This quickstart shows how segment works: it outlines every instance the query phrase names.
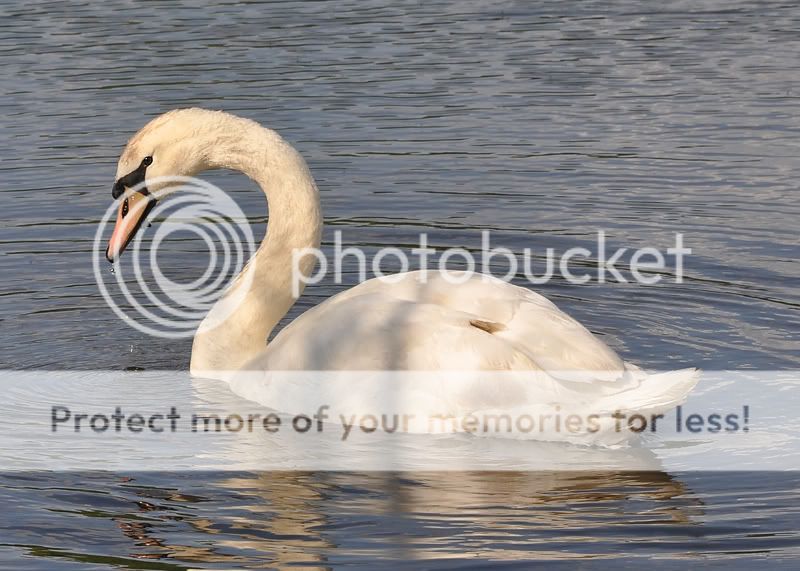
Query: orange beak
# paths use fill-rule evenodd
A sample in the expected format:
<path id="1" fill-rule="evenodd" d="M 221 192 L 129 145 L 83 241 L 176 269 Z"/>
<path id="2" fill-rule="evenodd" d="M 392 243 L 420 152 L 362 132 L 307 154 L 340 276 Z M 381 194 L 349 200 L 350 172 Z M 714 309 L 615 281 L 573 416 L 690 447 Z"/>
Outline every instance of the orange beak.
<path id="1" fill-rule="evenodd" d="M 123 252 L 138 230 L 150 211 L 156 204 L 156 199 L 145 189 L 137 191 L 127 191 L 121 200 L 117 215 L 115 226 L 107 247 L 106 254 L 107 260 L 113 263 Z"/>

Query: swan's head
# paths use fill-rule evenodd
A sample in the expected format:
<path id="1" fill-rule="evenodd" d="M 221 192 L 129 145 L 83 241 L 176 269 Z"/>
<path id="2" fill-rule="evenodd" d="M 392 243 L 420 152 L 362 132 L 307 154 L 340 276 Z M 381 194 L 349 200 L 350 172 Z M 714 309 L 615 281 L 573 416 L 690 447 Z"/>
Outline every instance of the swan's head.
<path id="1" fill-rule="evenodd" d="M 179 109 L 164 114 L 152 120 L 130 139 L 119 160 L 112 196 L 120 201 L 115 227 L 106 252 L 107 259 L 113 262 L 124 250 L 136 233 L 144 220 L 158 200 L 180 185 L 168 180 L 173 177 L 192 176 L 208 168 L 208 158 L 213 139 L 210 135 L 215 127 L 229 115 L 221 112 L 198 109 Z"/>

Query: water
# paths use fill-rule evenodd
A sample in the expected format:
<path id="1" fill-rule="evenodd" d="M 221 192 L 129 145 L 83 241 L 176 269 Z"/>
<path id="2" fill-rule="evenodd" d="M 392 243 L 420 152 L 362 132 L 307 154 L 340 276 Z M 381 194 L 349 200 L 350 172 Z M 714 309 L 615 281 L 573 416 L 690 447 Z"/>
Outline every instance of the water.
<path id="1" fill-rule="evenodd" d="M 3 367 L 18 369 L 186 369 L 191 342 L 153 339 L 118 321 L 97 291 L 90 256 L 95 227 L 109 202 L 117 158 L 127 138 L 149 118 L 176 107 L 195 105 L 234 111 L 278 130 L 305 155 L 321 189 L 328 249 L 338 228 L 350 245 L 412 247 L 426 231 L 433 246 L 480 248 L 480 229 L 490 229 L 495 243 L 517 250 L 590 246 L 598 229 L 605 229 L 610 247 L 669 246 L 678 230 L 692 249 L 683 283 L 570 285 L 560 278 L 538 288 L 630 360 L 655 368 L 792 369 L 800 362 L 796 182 L 800 96 L 797 87 L 800 9 L 790 4 L 745 2 L 638 3 L 406 2 L 248 2 L 203 8 L 160 2 L 36 2 L 0 7 L 2 70 L 0 258 L 2 288 Z M 231 568 L 298 563 L 321 567 L 421 558 L 429 568 L 476 564 L 485 558 L 526 568 L 532 560 L 580 559 L 585 563 L 639 565 L 644 558 L 676 564 L 751 565 L 765 558 L 788 567 L 799 549 L 795 474 L 343 474 L 308 473 L 166 474 L 5 474 L 0 482 L 3 506 L 0 564 L 9 567 Z M 206 178 L 229 190 L 262 234 L 266 221 L 263 198 L 243 176 L 218 172 Z M 165 244 L 165 258 L 176 276 L 198 276 L 204 268 L 199 240 Z M 328 282 L 309 289 L 287 320 L 345 287 Z"/>
<path id="2" fill-rule="evenodd" d="M 2 535 L 4 544 L 14 544 L 10 563 L 44 569 L 58 568 L 93 569 L 113 565 L 128 569 L 239 568 L 304 566 L 312 568 L 334 568 L 348 564 L 368 567 L 416 560 L 414 568 L 485 568 L 487 558 L 497 565 L 527 570 L 535 562 L 639 568 L 648 557 L 678 568 L 701 563 L 710 568 L 730 567 L 733 555 L 750 565 L 769 562 L 780 568 L 776 554 L 785 556 L 784 567 L 790 569 L 797 544 L 797 511 L 798 475 L 772 475 L 768 491 L 748 475 L 726 473 L 712 481 L 698 474 L 672 475 L 657 473 L 602 474 L 500 473 L 369 474 L 292 472 L 256 474 L 174 474 L 168 479 L 161 475 L 66 474 L 57 486 L 50 475 L 3 476 L 1 492 L 7 517 L 25 521 Z M 43 503 L 48 510 L 35 511 Z"/>

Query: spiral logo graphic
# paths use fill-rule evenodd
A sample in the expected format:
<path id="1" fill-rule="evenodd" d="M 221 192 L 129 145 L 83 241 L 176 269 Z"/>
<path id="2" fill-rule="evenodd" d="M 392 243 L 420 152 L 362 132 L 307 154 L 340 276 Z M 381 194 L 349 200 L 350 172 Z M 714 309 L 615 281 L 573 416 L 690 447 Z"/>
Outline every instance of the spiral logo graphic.
<path id="1" fill-rule="evenodd" d="M 227 297 L 222 311 L 229 313 L 236 309 L 250 286 L 252 271 L 245 272 L 232 289 L 226 291 L 225 287 L 230 279 L 241 272 L 257 249 L 252 231 L 245 215 L 233 199 L 219 188 L 207 182 L 190 177 L 158 177 L 131 188 L 108 208 L 96 231 L 93 248 L 93 267 L 96 280 L 104 299 L 120 318 L 133 327 L 152 336 L 173 339 L 191 337 L 205 316 L 224 293 Z M 154 221 L 152 231 L 142 227 L 131 240 L 122 256 L 112 266 L 104 259 L 109 233 L 106 229 L 114 220 L 120 207 L 126 214 L 128 203 L 120 204 L 140 190 L 147 194 L 146 186 L 164 189 L 148 193 L 148 198 L 157 200 L 144 223 Z M 184 244 L 187 239 L 196 242 L 197 236 L 205 243 L 208 253 L 203 274 L 189 283 L 173 280 L 167 276 L 169 268 L 160 268 L 157 254 L 172 234 L 181 234 Z M 191 275 L 196 275 L 197 256 L 192 255 Z M 168 255 L 169 262 L 179 264 L 180 260 Z M 215 312 L 215 319 L 224 319 L 218 308 Z"/>

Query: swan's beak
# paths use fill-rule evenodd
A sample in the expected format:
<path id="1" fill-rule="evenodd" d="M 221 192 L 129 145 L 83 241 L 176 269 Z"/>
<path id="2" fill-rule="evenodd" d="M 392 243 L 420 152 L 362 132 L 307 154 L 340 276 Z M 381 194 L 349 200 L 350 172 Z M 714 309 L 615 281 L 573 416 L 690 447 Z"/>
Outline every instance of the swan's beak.
<path id="1" fill-rule="evenodd" d="M 121 199 L 113 232 L 106 250 L 106 257 L 108 261 L 113 263 L 123 252 L 138 230 L 150 211 L 156 204 L 156 200 L 145 188 L 137 191 L 127 191 Z"/>

